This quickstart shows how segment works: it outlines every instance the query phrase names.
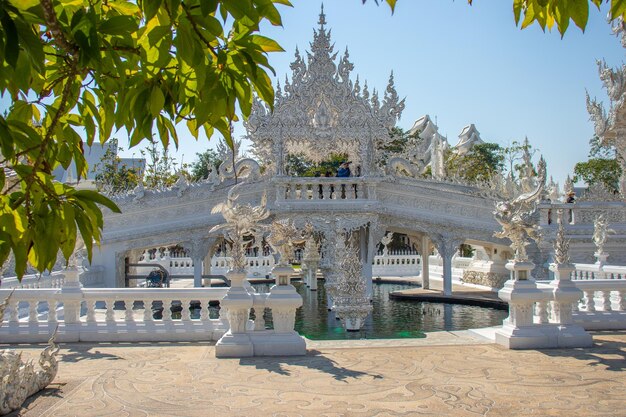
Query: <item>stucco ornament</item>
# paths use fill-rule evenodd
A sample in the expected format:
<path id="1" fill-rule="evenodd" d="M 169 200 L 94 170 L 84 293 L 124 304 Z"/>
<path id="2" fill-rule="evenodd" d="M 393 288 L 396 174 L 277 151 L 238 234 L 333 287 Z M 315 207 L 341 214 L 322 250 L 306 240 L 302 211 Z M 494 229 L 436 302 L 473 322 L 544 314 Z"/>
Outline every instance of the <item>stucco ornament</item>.
<path id="1" fill-rule="evenodd" d="M 230 255 L 233 259 L 232 272 L 244 272 L 247 264 L 246 260 L 245 247 L 247 244 L 245 237 L 259 233 L 265 226 L 258 224 L 270 216 L 267 206 L 266 194 L 263 195 L 260 205 L 256 206 L 249 204 L 236 204 L 238 194 L 235 194 L 240 185 L 236 185 L 228 193 L 227 201 L 216 205 L 212 210 L 212 214 L 221 213 L 227 223 L 213 227 L 210 231 L 211 234 L 218 233 L 223 233 L 224 237 L 232 243 L 232 249 Z"/>
<path id="2" fill-rule="evenodd" d="M 303 243 L 313 234 L 313 227 L 308 223 L 303 230 L 298 230 L 291 219 L 281 219 L 271 223 L 270 227 L 270 233 L 266 239 L 269 244 L 279 256 L 278 263 L 279 266 L 289 265 L 290 256 L 294 251 L 294 245 Z"/>
<path id="3" fill-rule="evenodd" d="M 538 163 L 537 170 L 538 174 L 535 180 L 535 189 L 522 194 L 515 198 L 507 201 L 501 201 L 496 203 L 494 214 L 495 219 L 502 227 L 502 231 L 494 233 L 494 236 L 500 238 L 508 238 L 512 243 L 510 245 L 514 252 L 514 259 L 517 261 L 526 261 L 528 258 L 525 247 L 529 244 L 528 239 L 539 241 L 540 237 L 539 229 L 534 215 L 536 211 L 536 204 L 540 199 L 545 187 L 546 179 L 546 164 L 542 157 Z"/>
<path id="4" fill-rule="evenodd" d="M 296 49 L 295 60 L 291 65 L 292 73 L 291 81 L 286 79 L 282 88 L 277 87 L 273 112 L 255 98 L 251 114 L 245 124 L 249 138 L 252 142 L 253 151 L 263 164 L 271 167 L 274 174 L 285 175 L 284 166 L 288 154 L 302 154 L 315 162 L 323 161 L 332 153 L 338 154 L 345 153 L 355 166 L 360 165 L 364 176 L 378 171 L 375 161 L 376 143 L 392 141 L 389 130 L 395 126 L 404 108 L 404 101 L 400 100 L 394 86 L 393 73 L 380 101 L 376 90 L 371 95 L 366 85 L 362 88 L 358 78 L 353 82 L 350 77 L 353 67 L 347 50 L 338 60 L 331 38 L 330 30 L 326 30 L 326 17 L 322 9 L 319 19 L 319 28 L 314 31 L 314 38 L 304 59 Z"/>
<path id="5" fill-rule="evenodd" d="M 388 232 L 380 241 L 380 242 L 383 246 L 382 253 L 383 257 L 388 255 L 388 245 L 392 242 L 393 238 L 393 232 Z"/>
<path id="6" fill-rule="evenodd" d="M 336 284 L 334 303 L 334 308 L 337 315 L 341 320 L 345 329 L 352 331 L 359 330 L 363 325 L 365 320 L 373 308 L 366 294 L 366 285 L 362 273 L 362 264 L 359 255 L 359 251 L 358 247 L 351 238 L 347 238 L 349 243 L 345 245 L 343 258 L 340 264 L 340 268 L 342 271 Z"/>
<path id="7" fill-rule="evenodd" d="M 4 415 L 20 408 L 27 398 L 48 386 L 56 376 L 58 368 L 58 363 L 56 359 L 59 349 L 54 340 L 56 336 L 56 330 L 48 341 L 48 345 L 41 353 L 38 363 L 40 369 L 36 369 L 32 361 L 22 362 L 21 354 L 9 349 L 0 350 L 0 415 Z M 0 305 L 0 324 L 2 323 L 5 309 L 8 305 L 11 294 Z"/>
<path id="8" fill-rule="evenodd" d="M 557 221 L 558 225 L 556 237 L 554 245 L 555 255 L 555 263 L 561 265 L 565 265 L 570 263 L 569 250 L 569 241 L 565 237 L 565 232 L 562 219 L 563 215 L 563 210 L 559 209 L 557 212 Z"/>
<path id="9" fill-rule="evenodd" d="M 587 108 L 595 127 L 595 134 L 602 144 L 615 147 L 616 153 L 622 169 L 622 175 L 620 179 L 620 192 L 622 196 L 626 195 L 626 78 L 626 65 L 616 68 L 609 68 L 604 61 L 598 60 L 598 66 L 599 76 L 609 97 L 610 103 L 608 113 L 604 106 L 595 99 L 591 99 L 589 95 L 586 96 Z M 626 25 L 621 17 L 613 23 L 613 31 L 616 35 L 621 37 L 622 46 L 626 48 Z"/>
<path id="10" fill-rule="evenodd" d="M 594 230 L 592 238 L 595 245 L 597 249 L 597 254 L 605 254 L 604 248 L 608 235 L 616 232 L 613 230 L 608 228 L 608 221 L 603 213 L 594 219 Z"/>

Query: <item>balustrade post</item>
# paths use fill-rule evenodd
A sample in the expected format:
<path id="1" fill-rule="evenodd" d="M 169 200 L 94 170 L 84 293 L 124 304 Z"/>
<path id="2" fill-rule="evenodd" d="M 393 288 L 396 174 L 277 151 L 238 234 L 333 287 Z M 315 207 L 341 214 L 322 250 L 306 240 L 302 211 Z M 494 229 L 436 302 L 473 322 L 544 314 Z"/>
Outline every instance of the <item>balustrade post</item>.
<path id="1" fill-rule="evenodd" d="M 37 323 L 39 322 L 37 308 L 38 310 L 39 301 L 36 299 L 31 299 L 27 300 L 29 304 L 29 315 L 28 322 L 31 323 Z"/>
<path id="2" fill-rule="evenodd" d="M 51 323 L 55 323 L 58 321 L 56 307 L 57 309 L 57 304 L 56 300 L 52 299 L 48 299 L 47 301 L 48 307 L 48 322 Z"/>
<path id="3" fill-rule="evenodd" d="M 618 297 L 617 310 L 620 311 L 626 311 L 626 290 L 621 290 L 616 293 L 618 293 Z"/>
<path id="4" fill-rule="evenodd" d="M 544 293 L 538 289 L 530 274 L 535 265 L 530 261 L 514 260 L 507 263 L 506 267 L 511 273 L 511 277 L 504 285 L 502 289 L 498 292 L 498 296 L 509 304 L 509 316 L 503 322 L 502 328 L 496 331 L 496 342 L 510 349 L 523 349 L 553 347 L 557 346 L 556 336 L 545 331 L 545 326 L 533 324 L 533 305 L 538 302 L 544 302 L 550 295 Z"/>
<path id="5" fill-rule="evenodd" d="M 134 322 L 133 308 L 134 300 L 130 299 L 124 299 L 123 302 L 124 302 L 125 310 L 125 321 L 128 322 Z"/>
<path id="6" fill-rule="evenodd" d="M 596 311 L 595 304 L 594 295 L 595 297 L 595 291 L 593 290 L 589 290 L 585 289 L 584 291 L 583 289 L 584 296 L 584 300 L 587 313 L 588 312 L 594 312 Z"/>
<path id="7" fill-rule="evenodd" d="M 105 300 L 106 306 L 106 311 L 105 318 L 106 322 L 115 322 L 114 307 L 115 300 L 110 298 L 109 298 Z"/>
<path id="8" fill-rule="evenodd" d="M 607 311 L 612 311 L 611 295 L 611 291 L 610 290 L 608 291 L 601 291 L 602 303 L 602 305 L 603 311 L 609 312 Z"/>
<path id="9" fill-rule="evenodd" d="M 429 274 L 429 266 L 430 246 L 430 242 L 428 236 L 424 235 L 421 241 L 421 269 L 422 289 L 430 289 Z"/>
<path id="10" fill-rule="evenodd" d="M 549 268 L 554 274 L 554 280 L 552 281 L 553 293 L 553 314 L 557 332 L 557 347 L 590 347 L 593 343 L 591 335 L 585 331 L 582 327 L 574 324 L 573 317 L 573 311 L 578 308 L 578 302 L 582 294 L 581 290 L 577 288 L 570 278 L 576 267 L 569 263 L 552 263 Z"/>
<path id="11" fill-rule="evenodd" d="M 80 308 L 83 297 L 82 286 L 79 279 L 80 273 L 82 273 L 82 267 L 70 266 L 64 270 L 65 280 L 61 292 L 63 295 L 63 300 L 64 320 L 66 327 L 78 324 L 80 321 Z"/>
<path id="12" fill-rule="evenodd" d="M 228 320 L 229 325 L 229 329 L 216 344 L 216 357 L 250 357 L 254 355 L 254 348 L 250 336 L 246 333 L 246 328 L 249 318 L 249 312 L 253 305 L 253 298 L 243 286 L 243 282 L 246 276 L 246 271 L 241 271 L 237 272 L 231 271 L 227 275 L 232 284 L 226 295 L 220 302 L 222 308 L 226 310 L 225 314 Z M 219 315 L 222 316 L 223 309 Z"/>

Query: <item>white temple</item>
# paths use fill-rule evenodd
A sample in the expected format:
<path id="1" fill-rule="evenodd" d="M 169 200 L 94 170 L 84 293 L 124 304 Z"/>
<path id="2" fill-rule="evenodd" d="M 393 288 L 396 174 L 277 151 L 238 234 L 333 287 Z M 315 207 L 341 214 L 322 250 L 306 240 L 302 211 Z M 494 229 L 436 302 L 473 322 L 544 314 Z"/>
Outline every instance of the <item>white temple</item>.
<path id="1" fill-rule="evenodd" d="M 257 160 L 246 158 L 237 161 L 234 168 L 225 162 L 217 175 L 199 183 L 187 183 L 183 177 L 169 190 L 138 189 L 115 198 L 123 213 L 105 213 L 101 247 L 95 250 L 92 265 L 77 265 L 83 286 L 104 287 L 90 294 L 91 287 L 81 290 L 74 273 L 69 289 L 45 297 L 83 297 L 88 318 L 83 322 L 76 309 L 64 318 L 79 334 L 62 328 L 58 340 L 191 340 L 220 339 L 229 328 L 226 318 L 208 318 L 207 302 L 224 298 L 227 289 L 202 288 L 203 279 L 225 264 L 214 264 L 214 255 L 230 239 L 222 226 L 228 221 L 221 210 L 236 183 L 237 204 L 266 208 L 269 214 L 260 222 L 291 222 L 297 230 L 310 229 L 305 258 L 309 270 L 303 279 L 315 290 L 318 267 L 329 293 L 345 300 L 366 299 L 372 290 L 373 269 L 381 266 L 378 245 L 387 233 L 405 234 L 419 254 L 419 262 L 413 263 L 425 289 L 433 272 L 443 281 L 443 294 L 451 295 L 454 271 L 458 282 L 497 289 L 515 275 L 545 279 L 564 275 L 564 269 L 549 270 L 556 259 L 557 213 L 562 210 L 571 261 L 575 266 L 571 276 L 582 276 L 585 267 L 598 274 L 619 273 L 593 266 L 596 259 L 591 238 L 596 217 L 603 212 L 615 233 L 603 242 L 603 252 L 613 265 L 626 263 L 626 204 L 620 195 L 611 201 L 583 197 L 574 204 L 559 200 L 559 190 L 546 192 L 540 180 L 526 177 L 527 192 L 499 177 L 491 184 L 469 185 L 447 178 L 442 156 L 450 145 L 427 114 L 417 120 L 410 131 L 422 139 L 418 147 L 389 159 L 385 166 L 378 165 L 380 146 L 390 141 L 390 129 L 395 127 L 405 105 L 395 90 L 392 74 L 384 92 L 380 93 L 350 76 L 353 69 L 347 51 L 338 58 L 322 11 L 310 48 L 303 57 L 297 50 L 290 77 L 278 88 L 273 111 L 256 99 L 246 127 Z M 116 317 L 115 302 L 121 300 L 128 306 L 136 299 L 152 303 L 152 292 L 129 292 L 127 277 L 139 262 L 155 252 L 155 248 L 182 247 L 189 257 L 186 273 L 193 275 L 195 288 L 179 292 L 165 288 L 160 294 L 162 303 L 201 301 L 200 323 L 190 319 L 188 311 L 178 324 L 165 308 L 163 322 L 153 320 L 147 312 L 140 321 L 130 309 L 121 325 Z M 318 163 L 333 153 L 346 153 L 361 175 L 348 177 L 293 177 L 284 169 L 289 154 L 301 154 Z M 250 330 L 244 313 L 251 308 L 263 308 L 280 299 L 238 288 L 240 314 L 229 310 L 241 334 L 258 329 L 259 317 Z M 542 239 L 537 243 L 514 241 L 515 252 L 511 247 L 511 235 L 499 233 L 506 222 L 516 221 L 513 214 L 534 225 L 523 230 L 541 231 Z M 362 268 L 350 267 L 350 280 L 359 269 L 363 285 L 343 285 L 339 252 L 348 242 Z M 263 252 L 261 228 L 255 229 L 256 255 L 244 260 L 238 257 L 237 265 L 250 271 L 261 263 L 269 269 L 279 266 Z M 453 151 L 463 153 L 483 140 L 472 123 L 463 129 Z M 10 334 L 17 340 L 38 340 L 37 334 L 17 324 Z M 107 325 L 100 326 L 93 312 L 96 301 L 106 301 Z M 526 258 L 523 274 L 506 266 L 522 249 Z M 459 245 L 471 245 L 475 254 L 459 268 Z M 347 287 L 365 289 L 365 296 L 349 297 L 341 291 Z M 528 292 L 553 302 L 552 289 Z M 165 250 L 154 261 L 166 259 L 170 267 L 179 268 Z M 522 308 L 529 311 L 535 301 L 528 298 Z M 258 332 L 244 340 L 266 339 Z M 134 331 L 143 326 L 166 331 Z M 603 304 L 610 310 L 612 301 L 605 294 Z M 602 131 L 608 136 L 618 134 L 608 128 Z M 618 304 L 624 311 L 623 289 Z M 288 282 L 289 276 L 283 269 L 280 276 Z M 498 201 L 498 222 L 493 216 Z M 594 304 L 593 290 L 587 305 Z M 9 318 L 17 323 L 17 313 Z M 430 167 L 431 176 L 423 176 Z"/>

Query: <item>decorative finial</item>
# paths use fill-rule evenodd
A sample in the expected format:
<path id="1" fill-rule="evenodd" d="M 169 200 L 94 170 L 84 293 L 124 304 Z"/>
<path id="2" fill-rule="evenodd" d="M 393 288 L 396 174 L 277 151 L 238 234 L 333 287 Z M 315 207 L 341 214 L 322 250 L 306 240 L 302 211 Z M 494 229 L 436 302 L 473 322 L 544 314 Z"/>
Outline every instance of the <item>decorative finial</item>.
<path id="1" fill-rule="evenodd" d="M 322 2 L 321 7 L 321 11 L 319 17 L 319 22 L 318 22 L 320 26 L 320 31 L 324 31 L 324 26 L 326 23 L 326 21 L 324 11 L 324 7 Z"/>
<path id="2" fill-rule="evenodd" d="M 565 232 L 562 219 L 563 215 L 563 209 L 557 209 L 557 220 L 558 226 L 555 243 L 554 242 L 555 258 L 555 263 L 561 265 L 568 264 L 570 260 L 569 253 L 569 240 L 565 240 Z"/>

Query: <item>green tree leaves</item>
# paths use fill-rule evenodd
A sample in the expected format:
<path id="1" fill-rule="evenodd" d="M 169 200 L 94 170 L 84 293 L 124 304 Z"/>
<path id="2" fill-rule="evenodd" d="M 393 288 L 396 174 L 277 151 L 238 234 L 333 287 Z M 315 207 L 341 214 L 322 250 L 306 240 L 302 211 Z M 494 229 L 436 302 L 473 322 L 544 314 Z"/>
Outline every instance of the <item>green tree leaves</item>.
<path id="1" fill-rule="evenodd" d="M 619 193 L 619 181 L 622 171 L 620 164 L 616 159 L 595 158 L 591 158 L 587 161 L 577 163 L 574 168 L 574 182 L 583 181 L 590 187 L 597 185 L 601 185 L 611 192 Z"/>
<path id="2" fill-rule="evenodd" d="M 462 155 L 455 153 L 449 153 L 446 159 L 446 171 L 448 175 L 457 176 L 466 180 L 472 183 L 488 182 L 495 173 L 502 172 L 504 165 L 504 158 L 502 153 L 502 149 L 498 144 L 492 143 L 481 143 L 473 146 L 468 153 Z"/>
<path id="3" fill-rule="evenodd" d="M 55 183 L 53 173 L 58 168 L 68 168 L 74 163 L 79 179 L 87 174 L 88 167 L 82 150 L 82 136 L 91 144 L 95 139 L 104 144 L 115 131 L 126 129 L 132 146 L 158 135 L 164 146 L 178 143 L 176 126 L 186 126 L 196 137 L 200 128 L 211 134 L 217 130 L 231 143 L 231 122 L 249 115 L 254 94 L 273 105 L 273 90 L 268 73 L 273 71 L 267 60 L 268 53 L 282 50 L 276 42 L 257 33 L 263 20 L 275 25 L 283 24 L 276 5 L 290 5 L 287 0 L 155 0 L 94 2 L 86 0 L 0 0 L 0 93 L 11 98 L 7 115 L 0 116 L 0 161 L 5 169 L 0 177 L 0 262 L 4 262 L 10 251 L 15 253 L 20 275 L 25 271 L 26 259 L 41 271 L 51 267 L 59 249 L 69 258 L 78 232 L 83 236 L 90 257 L 93 242 L 99 242 L 102 225 L 102 206 L 114 211 L 118 208 L 106 198 L 74 190 L 71 186 Z"/>

